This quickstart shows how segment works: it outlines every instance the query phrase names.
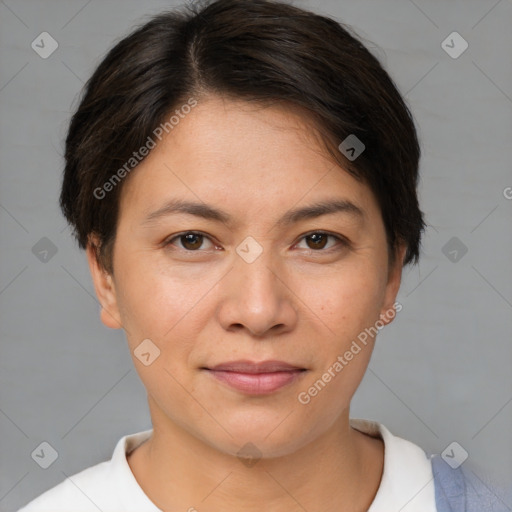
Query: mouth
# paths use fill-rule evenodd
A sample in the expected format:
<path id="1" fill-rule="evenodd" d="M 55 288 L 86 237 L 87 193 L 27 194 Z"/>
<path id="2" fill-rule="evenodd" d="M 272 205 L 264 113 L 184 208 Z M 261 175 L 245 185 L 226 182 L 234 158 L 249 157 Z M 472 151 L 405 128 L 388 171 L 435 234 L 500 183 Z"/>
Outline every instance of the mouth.
<path id="1" fill-rule="evenodd" d="M 218 364 L 212 367 L 204 367 L 201 369 L 205 370 L 217 380 L 243 393 L 251 395 L 262 395 L 272 393 L 295 381 L 305 373 L 308 369 L 281 361 L 270 361 L 256 362 L 245 360 L 240 360 Z"/>

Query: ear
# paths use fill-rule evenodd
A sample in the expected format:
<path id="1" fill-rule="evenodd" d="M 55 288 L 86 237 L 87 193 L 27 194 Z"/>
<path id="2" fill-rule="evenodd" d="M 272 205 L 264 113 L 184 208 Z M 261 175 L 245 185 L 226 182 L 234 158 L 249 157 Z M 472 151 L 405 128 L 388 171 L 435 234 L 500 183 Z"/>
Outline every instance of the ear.
<path id="1" fill-rule="evenodd" d="M 401 244 L 396 251 L 394 265 L 388 270 L 388 280 L 386 286 L 385 299 L 380 314 L 380 319 L 384 325 L 391 323 L 395 317 L 397 312 L 401 310 L 401 307 L 395 308 L 396 297 L 400 288 L 403 264 L 403 262 L 407 248 L 406 244 Z"/>
<path id="2" fill-rule="evenodd" d="M 116 292 L 113 278 L 103 266 L 98 262 L 97 247 L 99 247 L 97 236 L 90 236 L 86 249 L 86 253 L 95 291 L 101 306 L 100 318 L 104 325 L 110 328 L 117 329 L 122 328 L 118 305 Z"/>

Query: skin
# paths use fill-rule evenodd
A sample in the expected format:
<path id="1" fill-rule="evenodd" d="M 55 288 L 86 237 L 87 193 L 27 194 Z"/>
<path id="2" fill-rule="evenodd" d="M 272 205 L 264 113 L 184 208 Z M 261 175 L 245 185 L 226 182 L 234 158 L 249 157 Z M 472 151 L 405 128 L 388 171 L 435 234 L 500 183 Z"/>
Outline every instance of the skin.
<path id="1" fill-rule="evenodd" d="M 314 129 L 300 112 L 280 104 L 260 109 L 243 101 L 210 96 L 202 100 L 158 145 L 124 182 L 113 259 L 114 275 L 108 274 L 98 262 L 91 243 L 86 251 L 105 326 L 124 329 L 135 367 L 146 389 L 154 432 L 150 439 L 128 455 L 128 462 L 142 489 L 159 508 L 166 510 L 237 511 L 364 511 L 371 505 L 383 474 L 383 442 L 349 427 L 349 404 L 365 373 L 375 343 L 373 339 L 305 406 L 298 401 L 298 393 L 308 390 L 366 328 L 390 320 L 382 315 L 392 310 L 400 284 L 405 246 L 399 248 L 395 266 L 389 266 L 385 229 L 379 207 L 371 190 L 329 159 L 314 134 Z M 249 396 L 225 385 L 200 368 L 238 359 L 285 361 L 307 369 L 298 379 L 277 391 L 263 396 Z M 145 217 L 172 198 L 208 203 L 234 217 L 232 225 L 183 213 L 163 217 L 151 224 L 144 224 Z M 276 221 L 289 210 L 327 199 L 347 199 L 365 211 L 361 218 L 342 211 L 282 226 Z M 149 337 L 161 354 L 147 367 L 133 354 L 138 345 Z M 250 264 L 235 250 L 250 235 L 261 245 L 262 253 Z M 250 467 L 241 462 L 236 453 L 249 441 L 258 448 L 262 458 Z M 326 237 L 317 249 L 309 235 L 325 230 L 341 239 Z M 205 236 L 191 239 L 177 237 L 193 229 Z"/>

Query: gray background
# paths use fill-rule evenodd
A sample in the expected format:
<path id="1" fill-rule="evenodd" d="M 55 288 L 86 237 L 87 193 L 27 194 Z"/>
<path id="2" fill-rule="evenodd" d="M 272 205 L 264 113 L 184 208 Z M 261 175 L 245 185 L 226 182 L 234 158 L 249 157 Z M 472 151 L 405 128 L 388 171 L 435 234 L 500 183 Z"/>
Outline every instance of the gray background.
<path id="1" fill-rule="evenodd" d="M 423 151 L 420 198 L 428 223 L 420 266 L 405 269 L 399 300 L 404 307 L 394 323 L 382 330 L 367 374 L 354 399 L 351 416 L 379 420 L 395 434 L 417 443 L 430 453 L 440 453 L 454 440 L 467 450 L 473 471 L 509 482 L 512 478 L 512 270 L 512 203 L 503 192 L 512 185 L 512 58 L 512 1 L 371 0 L 302 0 L 294 3 L 338 18 L 369 40 L 372 51 L 380 57 L 409 103 L 419 127 Z M 171 1 L 93 1 L 0 0 L 0 149 L 1 153 L 0 230 L 2 252 L 0 274 L 1 343 L 0 418 L 0 510 L 12 511 L 70 475 L 110 457 L 116 442 L 123 435 L 151 427 L 144 392 L 132 365 L 122 332 L 103 327 L 84 254 L 77 249 L 57 205 L 62 167 L 62 149 L 67 123 L 81 87 L 108 48 L 144 16 L 178 4 Z M 30 453 L 45 440 L 59 452 L 57 461 L 45 471 L 34 462 Z M 45 30 L 57 40 L 60 47 L 45 60 L 31 48 L 31 42 Z M 452 31 L 458 31 L 470 46 L 455 60 L 440 45 Z M 58 252 L 41 262 L 31 249 L 43 236 L 51 240 Z M 454 236 L 458 261 L 443 247 Z M 460 259 L 462 243 L 469 251 Z"/>

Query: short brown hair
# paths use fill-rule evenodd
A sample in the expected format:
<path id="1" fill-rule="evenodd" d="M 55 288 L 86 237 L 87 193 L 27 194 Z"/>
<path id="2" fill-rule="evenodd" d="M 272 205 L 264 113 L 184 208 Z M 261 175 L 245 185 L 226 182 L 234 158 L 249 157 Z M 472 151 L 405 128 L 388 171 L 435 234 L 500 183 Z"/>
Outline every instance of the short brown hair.
<path id="1" fill-rule="evenodd" d="M 417 196 L 420 149 L 413 118 L 395 84 L 376 58 L 347 26 L 328 18 L 276 0 L 207 0 L 155 16 L 119 42 L 109 51 L 86 84 L 78 107 L 71 120 L 66 141 L 64 178 L 60 198 L 61 209 L 70 224 L 80 247 L 85 248 L 92 233 L 100 238 L 98 257 L 104 268 L 113 273 L 112 249 L 116 233 L 120 193 L 123 183 L 110 187 L 108 195 L 99 199 L 94 191 L 104 186 L 146 142 L 157 126 L 161 125 L 175 108 L 186 103 L 190 97 L 200 98 L 208 94 L 219 94 L 260 103 L 285 102 L 306 111 L 319 128 L 327 150 L 350 174 L 367 184 L 375 195 L 381 210 L 392 260 L 399 243 L 406 243 L 407 249 L 403 264 L 418 261 L 422 231 L 425 227 Z M 365 149 L 356 160 L 347 159 L 337 147 L 351 134 L 364 143 Z"/>

